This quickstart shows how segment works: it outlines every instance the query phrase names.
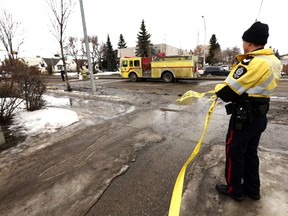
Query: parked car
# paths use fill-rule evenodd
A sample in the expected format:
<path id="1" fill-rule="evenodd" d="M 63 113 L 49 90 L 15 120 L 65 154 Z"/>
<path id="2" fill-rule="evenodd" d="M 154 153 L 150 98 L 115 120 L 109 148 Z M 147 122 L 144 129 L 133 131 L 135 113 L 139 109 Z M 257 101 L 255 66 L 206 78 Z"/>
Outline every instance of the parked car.
<path id="1" fill-rule="evenodd" d="M 221 67 L 229 71 L 230 69 L 228 65 L 221 65 Z"/>
<path id="2" fill-rule="evenodd" d="M 200 69 L 198 69 L 198 71 L 199 75 L 203 75 L 204 74 L 204 70 Z"/>
<path id="3" fill-rule="evenodd" d="M 221 66 L 207 66 L 204 71 L 204 75 L 211 76 L 215 75 L 220 76 L 226 76 L 228 75 L 230 71 L 225 69 Z"/>

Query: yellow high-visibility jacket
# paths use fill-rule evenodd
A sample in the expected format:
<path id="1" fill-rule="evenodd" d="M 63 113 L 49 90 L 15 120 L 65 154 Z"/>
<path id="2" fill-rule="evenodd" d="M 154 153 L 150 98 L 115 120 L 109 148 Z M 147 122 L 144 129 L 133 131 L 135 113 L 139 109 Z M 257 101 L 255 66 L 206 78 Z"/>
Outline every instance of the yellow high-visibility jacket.
<path id="1" fill-rule="evenodd" d="M 215 91 L 218 96 L 221 95 L 221 91 L 225 93 L 226 100 L 223 101 L 231 101 L 226 96 L 230 93 L 237 95 L 242 95 L 243 93 L 247 93 L 249 97 L 266 98 L 270 98 L 274 91 L 281 76 L 281 72 L 282 66 L 278 58 L 274 54 L 273 50 L 270 48 L 265 49 L 260 49 L 249 53 L 238 55 L 236 58 L 239 63 L 233 67 L 231 71 L 225 80 L 223 84 L 219 84 L 215 86 Z M 227 87 L 230 89 L 227 91 Z"/>

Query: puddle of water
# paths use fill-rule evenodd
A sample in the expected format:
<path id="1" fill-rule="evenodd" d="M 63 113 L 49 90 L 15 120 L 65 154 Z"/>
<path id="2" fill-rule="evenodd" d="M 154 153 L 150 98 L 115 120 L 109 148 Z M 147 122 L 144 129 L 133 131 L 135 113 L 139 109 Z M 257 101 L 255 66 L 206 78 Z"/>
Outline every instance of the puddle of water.
<path id="1" fill-rule="evenodd" d="M 107 120 L 117 118 L 120 116 L 122 116 L 132 112 L 135 110 L 135 107 L 125 107 L 125 109 L 121 112 L 115 113 L 117 114 L 112 114 L 112 115 L 109 113 L 106 114 L 108 115 L 104 115 L 98 116 L 101 118 Z"/>
<path id="2" fill-rule="evenodd" d="M 153 128 L 159 124 L 163 125 L 164 126 L 174 118 L 175 118 L 175 112 L 158 110 L 150 110 L 152 111 L 147 111 L 142 113 L 136 118 L 130 122 L 129 126 L 139 128 L 151 127 Z"/>
<path id="3" fill-rule="evenodd" d="M 204 86 L 209 85 L 212 84 L 210 85 L 214 84 L 223 83 L 223 80 L 213 81 L 207 81 L 207 80 L 204 82 L 199 82 L 198 85 L 200 86 Z"/>
<path id="4" fill-rule="evenodd" d="M 199 110 L 194 109 L 194 111 L 191 111 L 191 107 L 187 106 L 184 106 L 176 104 L 171 104 L 166 107 L 162 107 L 156 110 L 145 111 L 139 115 L 135 119 L 131 121 L 129 125 L 133 127 L 140 128 L 149 127 L 156 128 L 156 127 L 169 129 L 167 128 L 175 128 L 175 125 L 179 125 L 180 128 L 182 123 L 183 126 L 183 122 L 188 122 L 196 116 L 199 111 Z"/>
<path id="5" fill-rule="evenodd" d="M 135 107 L 133 106 L 118 104 L 102 101 L 87 100 L 79 98 L 69 97 L 65 97 L 59 98 L 47 95 L 45 95 L 44 98 L 46 101 L 46 106 L 51 107 L 72 108 L 78 112 L 82 112 L 80 111 L 87 112 L 96 117 L 98 117 L 105 120 L 113 119 L 126 114 L 134 111 Z"/>

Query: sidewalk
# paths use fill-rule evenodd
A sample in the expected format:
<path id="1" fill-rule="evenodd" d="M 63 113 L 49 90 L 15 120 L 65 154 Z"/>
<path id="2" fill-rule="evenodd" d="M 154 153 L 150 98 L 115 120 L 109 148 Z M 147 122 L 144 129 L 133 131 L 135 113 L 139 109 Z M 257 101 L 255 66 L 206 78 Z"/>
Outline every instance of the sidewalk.
<path id="1" fill-rule="evenodd" d="M 288 168 L 288 157 L 287 152 L 279 152 L 259 147 L 260 167 L 261 189 L 261 199 L 256 201 L 246 197 L 244 201 L 240 202 L 235 201 L 229 197 L 221 195 L 215 190 L 215 185 L 220 182 L 225 183 L 224 175 L 225 159 L 225 145 L 213 145 L 200 155 L 198 157 L 190 168 L 186 175 L 189 180 L 185 191 L 183 195 L 181 207 L 181 216 L 211 215 L 216 216 L 241 216 L 245 215 L 258 216 L 279 216 L 288 215 L 288 176 L 287 172 Z"/>

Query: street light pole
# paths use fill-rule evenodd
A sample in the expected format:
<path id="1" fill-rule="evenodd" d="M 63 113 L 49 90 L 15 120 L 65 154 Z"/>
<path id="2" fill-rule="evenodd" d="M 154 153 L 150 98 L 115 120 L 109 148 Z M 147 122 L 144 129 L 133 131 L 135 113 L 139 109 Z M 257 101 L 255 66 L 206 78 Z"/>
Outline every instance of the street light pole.
<path id="1" fill-rule="evenodd" d="M 203 61 L 203 71 L 205 66 L 205 61 L 206 47 L 206 24 L 204 16 L 202 16 L 204 23 L 204 46 Z"/>
<path id="2" fill-rule="evenodd" d="M 84 35 L 86 49 L 88 64 L 89 72 L 90 72 L 91 90 L 92 95 L 94 95 L 96 94 L 96 90 L 94 82 L 94 78 L 92 64 L 91 62 L 90 51 L 88 40 L 86 25 L 85 17 L 84 12 L 83 4 L 82 0 L 79 0 L 80 4 L 80 7 L 82 19 L 82 23 Z"/>

